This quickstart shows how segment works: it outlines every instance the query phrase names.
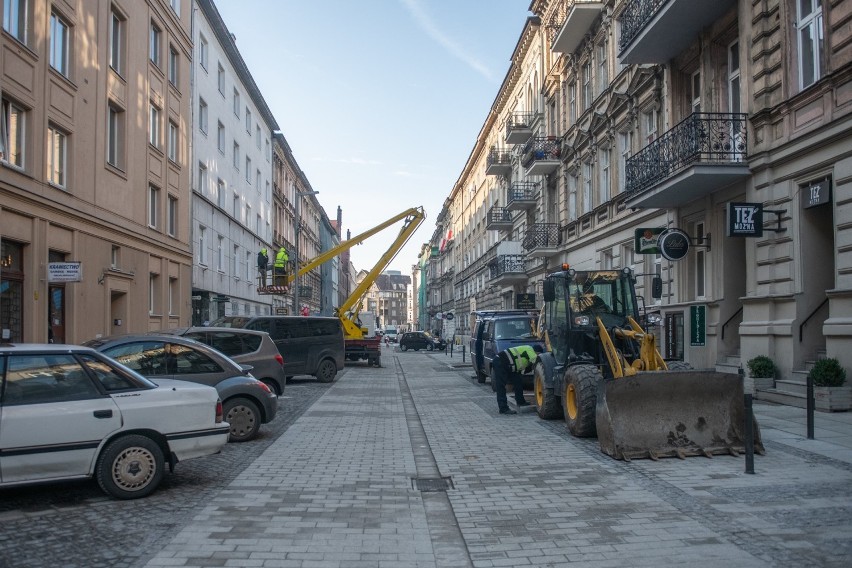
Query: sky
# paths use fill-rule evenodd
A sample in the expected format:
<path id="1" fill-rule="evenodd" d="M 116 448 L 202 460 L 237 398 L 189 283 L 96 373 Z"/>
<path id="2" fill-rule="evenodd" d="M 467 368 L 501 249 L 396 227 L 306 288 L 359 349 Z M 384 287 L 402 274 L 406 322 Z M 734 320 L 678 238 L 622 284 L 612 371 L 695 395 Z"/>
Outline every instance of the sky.
<path id="1" fill-rule="evenodd" d="M 328 217 L 335 220 L 338 206 L 342 208 L 343 234 L 359 235 L 409 208 L 423 206 L 427 218 L 387 268 L 409 274 L 423 243 L 430 241 L 440 209 L 461 173 L 510 64 L 510 58 L 526 22 L 530 0 L 325 0 L 319 3 L 302 0 L 215 0 L 217 7 L 264 98 Z M 387 250 L 402 226 L 402 221 L 350 249 L 354 268 L 370 270 Z"/>

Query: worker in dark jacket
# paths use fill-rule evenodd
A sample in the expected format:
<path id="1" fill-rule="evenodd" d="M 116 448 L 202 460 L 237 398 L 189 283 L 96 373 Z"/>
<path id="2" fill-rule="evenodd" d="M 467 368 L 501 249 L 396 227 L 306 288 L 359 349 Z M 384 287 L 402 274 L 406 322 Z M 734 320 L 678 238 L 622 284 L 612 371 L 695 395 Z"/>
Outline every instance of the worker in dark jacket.
<path id="1" fill-rule="evenodd" d="M 496 392 L 498 407 L 500 414 L 516 414 L 517 412 L 509 408 L 506 392 L 506 386 L 511 381 L 514 385 L 515 399 L 518 407 L 528 406 L 530 404 L 524 398 L 522 373 L 534 366 L 538 356 L 543 350 L 540 345 L 531 346 L 521 345 L 500 351 L 492 362 L 494 386 Z"/>
<path id="2" fill-rule="evenodd" d="M 258 254 L 257 259 L 257 266 L 259 274 L 261 281 L 261 286 L 266 288 L 267 282 L 268 259 L 267 248 L 261 248 Z"/>

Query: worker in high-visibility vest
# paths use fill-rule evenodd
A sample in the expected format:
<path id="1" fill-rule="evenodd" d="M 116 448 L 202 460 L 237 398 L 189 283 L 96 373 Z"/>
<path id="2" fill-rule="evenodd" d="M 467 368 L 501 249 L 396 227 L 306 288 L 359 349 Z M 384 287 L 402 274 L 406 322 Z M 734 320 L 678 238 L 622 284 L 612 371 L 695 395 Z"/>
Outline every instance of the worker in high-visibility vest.
<path id="1" fill-rule="evenodd" d="M 524 399 L 523 380 L 520 374 L 532 368 L 543 349 L 540 345 L 536 344 L 532 346 L 524 345 L 512 347 L 499 352 L 492 362 L 494 386 L 496 392 L 499 414 L 516 414 L 516 411 L 509 408 L 506 392 L 506 385 L 513 382 L 515 398 L 518 407 L 528 406 L 530 404 Z"/>
<path id="2" fill-rule="evenodd" d="M 286 282 L 279 282 L 286 274 L 286 266 L 289 259 L 288 253 L 285 247 L 281 246 L 277 252 L 273 267 L 276 283 L 283 286 Z"/>

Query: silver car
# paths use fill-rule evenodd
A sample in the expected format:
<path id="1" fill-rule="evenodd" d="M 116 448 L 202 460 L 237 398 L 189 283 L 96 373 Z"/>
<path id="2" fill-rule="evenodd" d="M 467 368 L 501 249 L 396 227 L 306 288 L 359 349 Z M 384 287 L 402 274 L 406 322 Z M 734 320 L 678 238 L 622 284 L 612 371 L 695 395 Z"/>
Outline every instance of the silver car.
<path id="1" fill-rule="evenodd" d="M 286 383 L 286 377 L 284 369 L 284 360 L 274 342 L 268 333 L 259 331 L 235 328 L 206 327 L 199 326 L 193 327 L 164 330 L 158 333 L 175 335 L 192 339 L 207 344 L 226 355 L 238 363 L 252 367 L 252 375 L 266 384 L 279 396 L 283 394 Z"/>
<path id="2" fill-rule="evenodd" d="M 85 345 L 105 354 L 149 379 L 173 379 L 193 382 L 215 387 L 223 404 L 224 419 L 231 426 L 230 441 L 241 442 L 255 438 L 262 423 L 271 422 L 277 411 L 277 395 L 265 384 L 252 376 L 247 366 L 241 366 L 223 354 L 207 345 L 191 339 L 169 335 L 146 334 L 109 337 L 87 341 Z"/>

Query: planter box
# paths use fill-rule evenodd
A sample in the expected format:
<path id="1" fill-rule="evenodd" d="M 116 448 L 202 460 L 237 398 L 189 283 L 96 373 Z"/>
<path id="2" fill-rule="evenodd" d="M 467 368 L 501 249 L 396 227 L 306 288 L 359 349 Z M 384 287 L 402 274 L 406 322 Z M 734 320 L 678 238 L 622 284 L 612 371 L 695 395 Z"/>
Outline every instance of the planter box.
<path id="1" fill-rule="evenodd" d="M 852 410 L 852 386 L 830 387 L 821 387 L 815 386 L 814 391 L 815 409 L 833 412 L 836 411 L 845 411 Z"/>

